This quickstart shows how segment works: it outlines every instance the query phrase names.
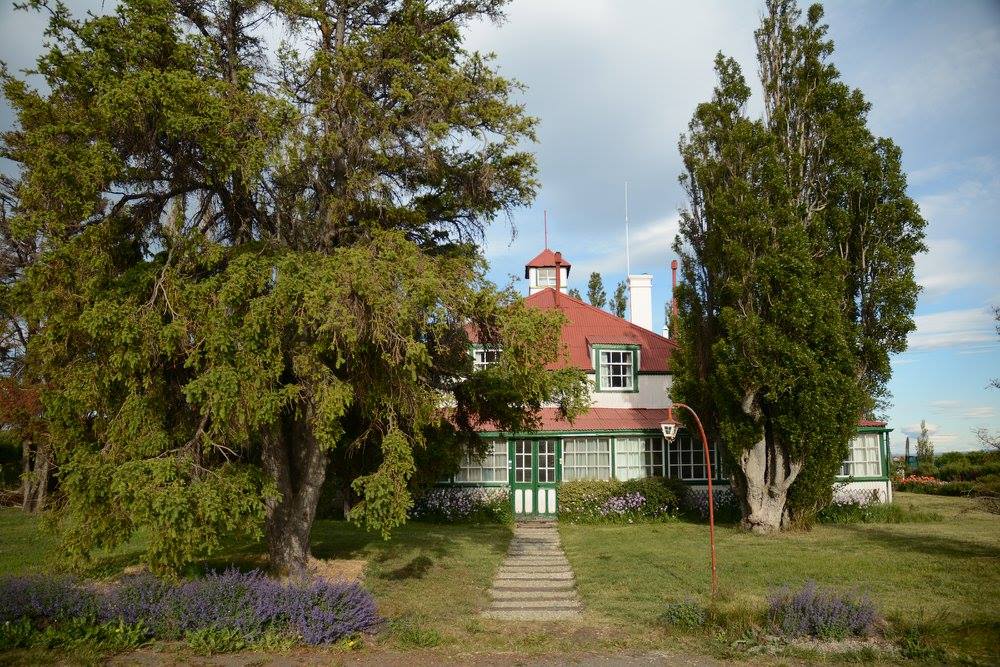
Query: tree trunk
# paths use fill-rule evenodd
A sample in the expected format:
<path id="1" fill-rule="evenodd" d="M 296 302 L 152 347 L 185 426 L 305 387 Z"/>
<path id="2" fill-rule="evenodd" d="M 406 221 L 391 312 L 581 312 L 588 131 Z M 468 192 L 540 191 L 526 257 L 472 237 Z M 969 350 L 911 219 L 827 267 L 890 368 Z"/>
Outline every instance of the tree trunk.
<path id="1" fill-rule="evenodd" d="M 788 491 L 802 468 L 803 462 L 791 461 L 782 447 L 776 443 L 765 424 L 763 437 L 740 455 L 737 463 L 742 473 L 733 489 L 739 494 L 743 510 L 742 526 L 756 534 L 768 534 L 788 526 L 789 516 L 786 506 Z M 761 417 L 761 411 L 755 405 L 755 395 L 749 395 L 744 401 L 744 410 L 749 416 Z"/>
<path id="2" fill-rule="evenodd" d="M 283 428 L 271 434 L 265 441 L 262 456 L 264 470 L 275 481 L 280 497 L 267 501 L 266 534 L 271 565 L 278 573 L 301 577 L 305 574 L 310 551 L 310 534 L 326 472 L 327 456 L 310 433 L 304 417 L 288 417 Z"/>
<path id="3" fill-rule="evenodd" d="M 25 440 L 22 444 L 22 511 L 33 513 L 44 509 L 47 501 L 51 463 L 51 454 L 49 448 L 44 445 L 33 446 L 31 440 Z"/>

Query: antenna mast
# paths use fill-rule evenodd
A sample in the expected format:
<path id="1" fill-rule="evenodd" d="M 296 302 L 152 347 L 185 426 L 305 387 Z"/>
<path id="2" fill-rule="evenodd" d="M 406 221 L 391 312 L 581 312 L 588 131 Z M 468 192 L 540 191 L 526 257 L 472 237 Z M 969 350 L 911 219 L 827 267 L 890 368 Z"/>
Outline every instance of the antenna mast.
<path id="1" fill-rule="evenodd" d="M 548 245 L 547 222 L 547 210 L 543 210 L 544 239 L 544 248 L 548 250 Z"/>
<path id="2" fill-rule="evenodd" d="M 630 252 L 629 229 L 628 193 L 628 182 L 626 179 L 625 184 L 625 220 L 626 242 L 626 271 L 627 275 L 631 275 L 630 264 Z"/>

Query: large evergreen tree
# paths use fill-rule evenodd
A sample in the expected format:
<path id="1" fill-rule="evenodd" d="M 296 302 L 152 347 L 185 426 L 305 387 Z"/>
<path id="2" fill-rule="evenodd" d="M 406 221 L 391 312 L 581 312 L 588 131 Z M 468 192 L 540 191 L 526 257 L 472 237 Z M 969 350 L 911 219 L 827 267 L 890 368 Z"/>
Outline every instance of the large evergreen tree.
<path id="1" fill-rule="evenodd" d="M 767 533 L 796 517 L 805 519 L 829 498 L 832 482 L 860 418 L 885 402 L 891 354 L 904 350 L 918 291 L 913 275 L 913 256 L 923 250 L 923 219 L 907 191 L 898 148 L 889 139 L 874 137 L 866 125 L 869 106 L 861 92 L 845 85 L 829 59 L 833 51 L 819 4 L 810 7 L 804 20 L 794 0 L 768 0 L 766 14 L 755 35 L 764 103 L 764 118 L 752 119 L 745 112 L 750 90 L 736 61 L 719 55 L 716 60 L 718 82 L 711 101 L 700 104 L 680 145 L 685 171 L 681 179 L 689 197 L 675 249 L 682 255 L 684 281 L 679 290 L 681 342 L 672 396 L 696 407 L 728 454 L 734 489 L 742 500 L 745 527 Z"/>
<path id="2" fill-rule="evenodd" d="M 384 533 L 405 520 L 415 458 L 431 447 L 475 448 L 480 421 L 515 431 L 531 428 L 535 409 L 552 400 L 572 414 L 585 404 L 585 383 L 578 371 L 545 371 L 559 355 L 559 316 L 525 308 L 516 294 L 489 286 L 474 243 L 494 215 L 529 202 L 535 193 L 535 159 L 518 146 L 534 137 L 535 120 L 510 98 L 518 84 L 499 76 L 485 57 L 462 48 L 462 26 L 470 20 L 501 18 L 502 0 L 259 2 L 255 0 L 122 0 L 111 15 L 75 18 L 60 4 L 33 0 L 30 6 L 50 12 L 48 51 L 38 60 L 39 89 L 4 71 L 4 91 L 19 124 L 3 137 L 2 154 L 20 167 L 12 227 L 21 242 L 37 245 L 38 253 L 4 294 L 4 310 L 38 326 L 25 351 L 30 377 L 45 379 L 44 405 L 65 498 L 60 513 L 68 544 L 77 556 L 117 544 L 144 528 L 153 565 L 172 569 L 211 550 L 227 532 L 265 533 L 275 568 L 300 572 L 309 554 L 309 534 L 330 453 L 364 452 L 371 465 L 354 480 L 354 519 Z M 468 352 L 470 332 L 503 350 L 500 364 L 473 373 Z M 262 29 L 283 24 L 296 39 L 271 52 Z"/>

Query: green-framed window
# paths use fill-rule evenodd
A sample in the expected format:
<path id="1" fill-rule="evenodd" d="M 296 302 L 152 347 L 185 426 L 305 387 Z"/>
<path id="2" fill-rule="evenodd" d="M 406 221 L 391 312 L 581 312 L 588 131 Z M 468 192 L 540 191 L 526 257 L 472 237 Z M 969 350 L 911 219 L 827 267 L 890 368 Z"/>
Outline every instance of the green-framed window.
<path id="1" fill-rule="evenodd" d="M 617 479 L 624 480 L 646 477 L 661 477 L 665 475 L 665 452 L 662 436 L 615 437 L 615 475 Z"/>
<path id="2" fill-rule="evenodd" d="M 614 345 L 616 346 L 594 346 L 595 387 L 597 391 L 616 392 L 638 392 L 638 386 L 639 350 L 637 346 Z"/>
<path id="3" fill-rule="evenodd" d="M 508 480 L 508 450 L 506 440 L 492 440 L 486 453 L 481 460 L 466 454 L 454 479 L 455 483 L 497 483 L 506 484 Z"/>
<path id="4" fill-rule="evenodd" d="M 669 446 L 668 451 L 668 476 L 686 481 L 707 481 L 707 471 L 705 463 L 704 448 L 701 442 L 692 437 L 687 432 L 681 432 Z M 714 478 L 719 476 L 718 457 L 714 443 L 709 442 L 709 454 Z"/>
<path id="5" fill-rule="evenodd" d="M 883 477 L 882 444 L 882 436 L 880 432 L 862 432 L 855 435 L 849 445 L 849 453 L 847 458 L 843 463 L 840 473 L 840 477 Z"/>
<path id="6" fill-rule="evenodd" d="M 473 366 L 474 370 L 478 371 L 495 364 L 499 362 L 501 352 L 500 348 L 480 345 L 475 345 L 472 350 L 473 360 Z"/>
<path id="7" fill-rule="evenodd" d="M 611 439 L 607 437 L 568 437 L 563 439 L 562 481 L 567 481 L 579 479 L 592 479 L 607 480 L 611 478 Z"/>

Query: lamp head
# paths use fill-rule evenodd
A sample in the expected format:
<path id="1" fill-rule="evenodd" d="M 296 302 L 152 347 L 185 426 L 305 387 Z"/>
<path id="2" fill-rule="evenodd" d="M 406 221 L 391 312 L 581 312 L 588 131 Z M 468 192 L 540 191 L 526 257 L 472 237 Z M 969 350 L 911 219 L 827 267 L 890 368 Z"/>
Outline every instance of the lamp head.
<path id="1" fill-rule="evenodd" d="M 661 431 L 664 438 L 667 442 L 672 442 L 676 438 L 678 430 L 678 425 L 674 422 L 665 422 L 660 424 Z"/>

